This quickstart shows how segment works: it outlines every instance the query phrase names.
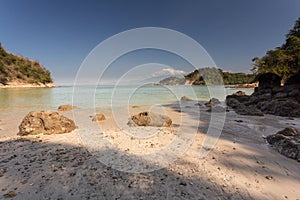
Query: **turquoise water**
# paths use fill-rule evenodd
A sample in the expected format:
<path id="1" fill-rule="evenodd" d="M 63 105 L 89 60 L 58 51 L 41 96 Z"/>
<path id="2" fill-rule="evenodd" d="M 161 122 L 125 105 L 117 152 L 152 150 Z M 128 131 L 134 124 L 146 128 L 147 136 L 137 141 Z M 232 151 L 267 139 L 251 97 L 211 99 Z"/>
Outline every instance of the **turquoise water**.
<path id="1" fill-rule="evenodd" d="M 219 86 L 210 87 L 210 93 L 206 86 L 170 86 L 166 87 L 162 86 L 117 86 L 119 87 L 111 86 L 82 86 L 74 87 L 62 86 L 64 87 L 48 88 L 20 88 L 0 89 L 0 111 L 3 112 L 15 111 L 34 110 L 41 110 L 50 109 L 55 110 L 59 105 L 66 104 L 73 104 L 80 108 L 98 108 L 114 106 L 143 105 L 165 104 L 174 102 L 178 100 L 184 95 L 196 100 L 207 100 L 213 97 L 219 98 L 220 100 L 224 100 L 225 96 L 224 94 L 231 94 L 238 90 L 236 89 L 225 89 Z M 248 94 L 252 93 L 254 89 L 241 89 Z"/>

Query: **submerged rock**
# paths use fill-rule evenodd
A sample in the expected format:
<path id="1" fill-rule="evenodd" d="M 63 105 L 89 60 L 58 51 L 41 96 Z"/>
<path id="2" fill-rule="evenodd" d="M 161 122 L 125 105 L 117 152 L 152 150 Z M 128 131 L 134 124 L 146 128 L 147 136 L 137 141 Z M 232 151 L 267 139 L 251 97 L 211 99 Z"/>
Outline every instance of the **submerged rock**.
<path id="1" fill-rule="evenodd" d="M 273 135 L 267 136 L 266 138 L 269 144 L 279 152 L 287 157 L 300 161 L 300 131 L 295 129 L 296 128 L 286 128 L 282 130 Z"/>
<path id="2" fill-rule="evenodd" d="M 69 111 L 75 108 L 75 106 L 71 105 L 62 105 L 58 107 L 58 111 Z"/>
<path id="3" fill-rule="evenodd" d="M 57 112 L 51 111 L 45 111 L 35 112 L 33 111 L 26 115 L 24 119 L 22 121 L 19 127 L 19 131 L 18 135 L 29 135 L 42 134 L 40 133 L 47 134 L 58 134 L 67 133 L 72 131 L 77 128 L 76 127 L 75 122 L 70 119 L 67 118 L 61 114 Z"/>
<path id="4" fill-rule="evenodd" d="M 151 112 L 145 111 L 147 112 L 142 112 L 138 114 L 131 116 L 127 124 L 130 126 L 146 126 L 163 127 L 167 127 L 171 126 L 172 122 L 171 118 L 165 115 L 163 115 Z"/>

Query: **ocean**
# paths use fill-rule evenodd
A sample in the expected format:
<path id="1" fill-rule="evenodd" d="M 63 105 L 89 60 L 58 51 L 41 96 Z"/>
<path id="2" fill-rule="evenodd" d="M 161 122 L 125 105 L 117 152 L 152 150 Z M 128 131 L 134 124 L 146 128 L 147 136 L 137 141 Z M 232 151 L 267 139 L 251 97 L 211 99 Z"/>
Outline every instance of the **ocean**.
<path id="1" fill-rule="evenodd" d="M 195 100 L 206 101 L 213 97 L 223 100 L 227 94 L 231 94 L 239 90 L 245 91 L 247 95 L 252 93 L 254 89 L 248 88 L 238 89 L 226 88 L 219 86 L 212 86 L 209 88 L 205 86 L 150 86 L 144 85 L 142 86 L 75 86 L 63 86 L 52 88 L 16 88 L 0 89 L 0 110 L 1 114 L 12 112 L 18 112 L 38 110 L 56 110 L 59 105 L 68 104 L 72 104 L 80 108 L 108 108 L 112 106 L 140 106 L 159 105 L 171 103 L 178 101 L 183 95 Z"/>

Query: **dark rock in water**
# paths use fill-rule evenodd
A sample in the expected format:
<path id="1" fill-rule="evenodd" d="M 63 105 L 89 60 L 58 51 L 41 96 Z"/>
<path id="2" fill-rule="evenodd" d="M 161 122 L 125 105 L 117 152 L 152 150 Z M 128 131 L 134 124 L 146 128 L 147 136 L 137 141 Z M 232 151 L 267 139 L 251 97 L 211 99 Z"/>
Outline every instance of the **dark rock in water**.
<path id="1" fill-rule="evenodd" d="M 297 73 L 293 75 L 289 78 L 286 80 L 285 85 L 300 85 L 300 71 L 297 72 Z"/>
<path id="2" fill-rule="evenodd" d="M 293 128 L 286 128 L 282 130 L 273 135 L 267 136 L 266 138 L 269 144 L 279 152 L 287 157 L 300 161 L 300 131 Z"/>
<path id="3" fill-rule="evenodd" d="M 76 127 L 75 122 L 70 119 L 69 119 L 57 112 L 51 111 L 47 111 L 35 112 L 33 111 L 26 115 L 24 119 L 22 121 L 19 127 L 19 131 L 18 135 L 29 135 L 42 134 L 40 133 L 47 134 L 58 134 L 67 133 L 72 131 L 77 128 Z"/>
<path id="4" fill-rule="evenodd" d="M 58 111 L 69 111 L 75 108 L 75 106 L 71 105 L 62 105 L 58 107 Z"/>
<path id="5" fill-rule="evenodd" d="M 205 106 L 208 107 L 212 107 L 217 105 L 221 103 L 217 98 L 211 98 L 206 104 L 205 102 Z"/>
<path id="6" fill-rule="evenodd" d="M 142 112 L 138 114 L 131 116 L 127 124 L 130 126 L 146 126 L 163 127 L 167 127 L 171 126 L 172 122 L 172 120 L 168 116 L 146 111 L 147 112 Z"/>
<path id="7" fill-rule="evenodd" d="M 281 79 L 282 79 L 281 77 L 275 74 L 271 73 L 264 73 L 266 74 L 262 74 L 258 76 L 258 79 L 259 83 L 258 88 L 259 90 L 262 89 L 268 88 L 279 87 L 281 83 Z"/>
<path id="8" fill-rule="evenodd" d="M 224 112 L 222 113 L 226 112 L 226 108 L 225 108 L 221 106 L 214 106 L 216 107 L 212 107 L 207 110 L 207 112 L 212 112 L 221 113 Z"/>

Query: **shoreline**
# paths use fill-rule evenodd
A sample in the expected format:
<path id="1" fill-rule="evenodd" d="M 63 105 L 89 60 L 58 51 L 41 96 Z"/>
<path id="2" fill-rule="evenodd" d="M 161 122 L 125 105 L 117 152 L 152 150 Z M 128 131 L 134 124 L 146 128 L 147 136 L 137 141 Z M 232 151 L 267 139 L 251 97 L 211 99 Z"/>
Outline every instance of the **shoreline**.
<path id="1" fill-rule="evenodd" d="M 41 84 L 43 83 L 38 84 L 34 83 L 36 84 L 24 83 L 10 82 L 5 85 L 1 84 L 0 85 L 0 89 L 13 88 L 52 88 L 56 87 L 53 83 Z"/>

